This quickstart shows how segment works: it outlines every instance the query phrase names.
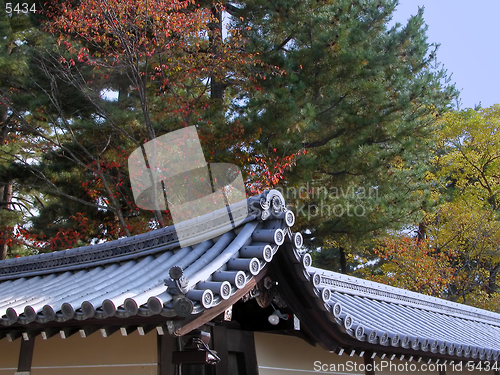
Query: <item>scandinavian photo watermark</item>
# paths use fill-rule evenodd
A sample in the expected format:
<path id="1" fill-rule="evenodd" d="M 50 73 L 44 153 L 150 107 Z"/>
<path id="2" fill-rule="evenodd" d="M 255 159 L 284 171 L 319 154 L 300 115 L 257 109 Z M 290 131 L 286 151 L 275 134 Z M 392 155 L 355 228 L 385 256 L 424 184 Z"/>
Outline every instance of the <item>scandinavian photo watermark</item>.
<path id="1" fill-rule="evenodd" d="M 129 156 L 128 161 L 130 180 L 135 202 L 138 207 L 146 210 L 161 211 L 169 210 L 173 220 L 178 238 L 182 246 L 188 246 L 192 236 L 190 230 L 183 230 L 181 224 L 195 218 L 216 212 L 223 216 L 223 222 L 235 227 L 245 219 L 247 211 L 236 208 L 236 203 L 243 201 L 247 198 L 242 173 L 236 165 L 225 163 L 206 163 L 198 134 L 195 125 L 168 133 L 153 139 L 136 148 Z M 365 217 L 379 196 L 378 188 L 373 186 L 360 186 L 350 185 L 337 187 L 313 186 L 308 182 L 300 186 L 275 187 L 281 194 L 286 202 L 290 204 L 296 215 L 310 220 L 319 217 L 323 218 L 342 217 Z"/>
<path id="2" fill-rule="evenodd" d="M 368 186 L 370 187 L 351 185 L 344 187 L 317 187 L 306 184 L 294 187 L 275 187 L 281 193 L 287 203 L 293 205 L 296 216 L 301 216 L 310 220 L 317 217 L 327 218 L 328 217 L 361 217 L 366 215 L 369 209 L 370 203 L 377 199 L 379 194 L 378 187 Z"/>

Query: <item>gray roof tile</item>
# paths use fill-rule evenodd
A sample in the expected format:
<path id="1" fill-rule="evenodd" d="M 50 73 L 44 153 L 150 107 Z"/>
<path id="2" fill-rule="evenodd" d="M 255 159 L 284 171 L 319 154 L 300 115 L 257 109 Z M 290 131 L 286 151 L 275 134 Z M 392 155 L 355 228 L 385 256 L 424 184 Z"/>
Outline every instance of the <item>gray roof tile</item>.
<path id="1" fill-rule="evenodd" d="M 213 307 L 228 298 L 240 289 L 270 261 L 284 239 L 285 233 L 291 237 L 286 221 L 293 223 L 293 213 L 287 210 L 282 197 L 276 192 L 269 192 L 239 203 L 238 208 L 248 210 L 248 217 L 239 228 L 221 228 L 217 213 L 181 224 L 174 229 L 191 231 L 194 243 L 199 236 L 197 230 L 205 231 L 213 229 L 213 238 L 179 249 L 175 232 L 170 227 L 133 237 L 98 245 L 0 262 L 0 315 L 3 325 L 24 324 L 36 321 L 45 323 L 52 320 L 64 321 L 71 319 L 103 318 L 115 316 L 122 317 L 139 314 L 155 314 L 176 315 L 174 297 L 178 295 L 185 296 L 196 308 L 194 312 Z M 176 266 L 182 274 L 181 280 L 172 280 L 168 273 Z"/>
<path id="2" fill-rule="evenodd" d="M 498 360 L 500 353 L 500 314 L 445 300 L 420 294 L 397 288 L 313 267 L 303 267 L 308 279 L 305 284 L 318 303 L 327 319 L 333 320 L 339 330 L 360 342 L 372 344 L 374 350 L 389 352 L 395 348 L 403 348 L 415 351 L 415 355 L 429 353 L 480 360 Z M 304 275 L 299 270 L 295 270 L 300 275 Z M 354 346 L 352 342 L 346 346 Z M 381 350 L 381 345 L 387 349 Z"/>
<path id="3" fill-rule="evenodd" d="M 269 263 L 291 275 L 293 280 L 277 280 L 293 285 L 290 294 L 305 294 L 295 300 L 294 308 L 309 313 L 312 305 L 317 311 L 313 318 L 319 326 L 328 328 L 326 333 L 321 330 L 309 330 L 318 334 L 318 342 L 331 335 L 333 341 L 355 350 L 358 344 L 365 349 L 387 353 L 405 353 L 409 350 L 416 356 L 429 355 L 482 360 L 497 360 L 500 353 L 500 315 L 492 312 L 313 267 L 311 255 L 302 249 L 302 235 L 290 231 L 295 216 L 286 207 L 282 196 L 276 191 L 270 191 L 239 203 L 237 209 L 249 213 L 243 223 L 234 229 L 220 221 L 221 211 L 185 222 L 174 229 L 190 233 L 189 246 L 180 248 L 175 231 L 170 227 L 104 244 L 0 262 L 0 335 L 11 327 L 28 326 L 34 322 L 41 324 L 57 321 L 62 327 L 67 320 L 78 319 L 162 315 L 168 318 L 185 317 L 213 308 L 237 293 Z M 279 260 L 273 261 L 280 246 Z"/>

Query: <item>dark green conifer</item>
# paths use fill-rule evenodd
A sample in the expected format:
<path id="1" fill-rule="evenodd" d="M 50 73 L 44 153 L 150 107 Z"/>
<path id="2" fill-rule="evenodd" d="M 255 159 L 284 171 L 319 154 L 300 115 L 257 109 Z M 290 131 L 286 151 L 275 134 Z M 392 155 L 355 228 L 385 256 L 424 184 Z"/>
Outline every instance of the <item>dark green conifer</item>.
<path id="1" fill-rule="evenodd" d="M 428 45 L 422 9 L 404 25 L 388 26 L 397 2 L 392 0 L 292 1 L 294 0 L 235 2 L 229 9 L 233 14 L 233 19 L 246 33 L 249 52 L 258 51 L 265 62 L 283 67 L 284 75 L 263 75 L 261 95 L 247 99 L 241 120 L 247 128 L 261 129 L 262 133 L 252 146 L 262 156 L 289 154 L 303 149 L 308 152 L 299 159 L 282 185 L 288 202 L 296 206 L 299 228 L 309 235 L 309 247 L 322 250 L 319 260 L 333 259 L 326 252 L 332 251 L 339 255 L 335 268 L 347 272 L 347 253 L 358 254 L 364 239 L 373 238 L 391 228 L 400 229 L 414 222 L 427 202 L 429 190 L 425 180 L 429 151 L 432 147 L 434 124 L 437 117 L 448 109 L 457 92 L 447 79 L 446 72 L 435 64 L 436 46 Z M 301 187 L 302 197 L 293 196 Z"/>

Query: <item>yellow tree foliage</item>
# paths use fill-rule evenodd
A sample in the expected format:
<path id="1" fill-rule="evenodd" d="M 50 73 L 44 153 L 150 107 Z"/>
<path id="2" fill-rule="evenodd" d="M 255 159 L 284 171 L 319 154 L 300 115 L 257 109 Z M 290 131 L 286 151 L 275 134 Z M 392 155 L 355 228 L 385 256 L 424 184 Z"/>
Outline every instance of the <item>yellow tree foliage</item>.
<path id="1" fill-rule="evenodd" d="M 429 173 L 429 178 L 434 180 L 436 188 L 434 195 L 445 201 L 429 214 L 419 228 L 420 234 L 419 239 L 399 235 L 387 240 L 377 248 L 376 253 L 382 261 L 373 279 L 380 282 L 427 294 L 441 297 L 494 311 L 500 311 L 500 216 L 500 104 L 484 109 L 449 112 L 440 119 L 440 130 L 437 134 L 437 146 L 432 165 L 434 173 Z"/>
<path id="2" fill-rule="evenodd" d="M 449 292 L 452 298 L 467 303 L 477 305 L 484 308 L 493 307 L 498 299 L 498 286 L 500 282 L 500 223 L 498 214 L 500 206 L 499 196 L 500 188 L 500 104 L 489 108 L 474 110 L 470 109 L 446 114 L 441 120 L 442 128 L 439 134 L 439 147 L 434 160 L 437 180 L 442 182 L 442 188 L 450 193 L 450 201 L 440 206 L 437 212 L 429 221 L 428 234 L 437 249 L 453 249 L 456 254 L 452 265 L 457 268 L 457 280 Z"/>
<path id="3" fill-rule="evenodd" d="M 450 282 L 447 292 L 448 298 L 483 308 L 499 308 L 497 303 L 499 298 L 498 287 L 498 270 L 500 266 L 499 246 L 500 242 L 500 224 L 496 213 L 478 205 L 476 201 L 463 199 L 460 195 L 455 201 L 443 204 L 430 219 L 427 231 L 428 238 L 432 245 L 441 252 L 451 254 L 449 264 L 454 270 L 454 279 Z"/>
<path id="4" fill-rule="evenodd" d="M 500 204 L 498 197 L 500 190 L 500 105 L 497 104 L 489 108 L 481 109 L 477 111 L 470 109 L 464 111 L 447 113 L 441 120 L 442 128 L 439 134 L 439 149 L 443 151 L 436 156 L 435 163 L 438 177 L 443 177 L 447 188 L 454 188 L 455 200 L 471 200 L 487 209 L 498 210 Z"/>

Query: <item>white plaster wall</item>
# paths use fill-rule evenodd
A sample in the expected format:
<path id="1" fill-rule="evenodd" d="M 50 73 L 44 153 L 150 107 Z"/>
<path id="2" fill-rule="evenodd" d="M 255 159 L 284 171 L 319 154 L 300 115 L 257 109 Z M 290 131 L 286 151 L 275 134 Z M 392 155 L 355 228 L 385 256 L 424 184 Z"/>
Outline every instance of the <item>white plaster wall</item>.
<path id="1" fill-rule="evenodd" d="M 105 338 L 98 331 L 84 339 L 77 333 L 64 340 L 58 335 L 43 341 L 42 336 L 36 336 L 34 349 L 31 375 L 105 375 L 131 374 L 157 375 L 157 338 L 156 331 L 154 330 L 141 337 L 136 331 L 128 336 L 122 336 L 119 331 Z M 0 375 L 13 375 L 17 367 L 21 337 L 13 342 L 9 342 L 5 339 L 0 340 Z"/>
<path id="2" fill-rule="evenodd" d="M 263 333 L 255 332 L 256 349 L 260 375 L 296 375 L 317 374 L 364 375 L 364 359 L 355 354 L 351 357 L 345 353 L 341 356 L 329 352 L 318 346 L 313 347 L 303 340 L 296 337 Z M 424 361 L 418 362 L 414 360 L 410 362 L 406 359 L 387 357 L 383 358 L 375 357 L 374 362 L 375 375 L 420 374 L 438 375 L 441 368 L 434 363 L 429 364 Z M 463 365 L 462 371 L 458 371 L 457 365 L 451 365 L 447 363 L 445 367 L 447 375 L 493 375 L 494 371 L 474 370 Z"/>
<path id="3" fill-rule="evenodd" d="M 326 373 L 321 371 L 316 371 L 327 365 L 328 370 L 333 369 L 332 365 L 335 366 L 335 370 L 345 370 L 334 372 L 325 372 L 331 374 L 364 375 L 364 371 L 355 371 L 359 366 L 364 363 L 364 359 L 356 355 L 352 357 L 346 354 L 341 356 L 329 352 L 318 346 L 314 347 L 310 345 L 303 340 L 296 337 L 255 332 L 255 339 L 257 358 L 259 369 L 259 375 L 296 375 L 317 374 Z"/>

